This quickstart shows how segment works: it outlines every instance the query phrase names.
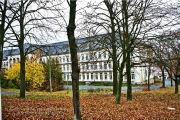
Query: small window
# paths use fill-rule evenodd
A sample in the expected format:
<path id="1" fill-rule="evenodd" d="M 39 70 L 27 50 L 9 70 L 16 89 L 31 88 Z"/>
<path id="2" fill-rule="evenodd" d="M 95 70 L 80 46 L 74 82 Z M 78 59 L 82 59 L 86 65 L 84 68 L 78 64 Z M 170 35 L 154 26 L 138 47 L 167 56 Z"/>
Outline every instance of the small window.
<path id="1" fill-rule="evenodd" d="M 104 52 L 104 59 L 106 59 L 106 52 Z"/>
<path id="2" fill-rule="evenodd" d="M 133 72 L 131 72 L 131 79 L 133 79 L 134 81 L 135 77 L 135 73 Z"/>
<path id="3" fill-rule="evenodd" d="M 107 73 L 104 73 L 104 77 L 106 81 L 107 79 Z"/>
<path id="4" fill-rule="evenodd" d="M 83 80 L 85 80 L 85 74 L 83 74 Z"/>
<path id="5" fill-rule="evenodd" d="M 100 62 L 99 65 L 99 69 L 102 69 L 102 62 Z"/>
<path id="6" fill-rule="evenodd" d="M 96 80 L 98 80 L 98 73 L 96 73 Z"/>
<path id="7" fill-rule="evenodd" d="M 87 80 L 89 80 L 89 73 L 87 73 Z"/>
<path id="8" fill-rule="evenodd" d="M 91 80 L 93 80 L 93 73 L 91 73 Z"/>
<path id="9" fill-rule="evenodd" d="M 103 80 L 103 77 L 101 72 L 100 75 L 100 80 Z"/>
<path id="10" fill-rule="evenodd" d="M 111 81 L 112 79 L 112 73 L 110 71 L 109 77 Z"/>
<path id="11" fill-rule="evenodd" d="M 84 54 L 82 54 L 82 62 L 84 59 Z"/>
<path id="12" fill-rule="evenodd" d="M 104 62 L 104 69 L 107 69 L 107 62 Z"/>
<path id="13" fill-rule="evenodd" d="M 113 69 L 112 68 L 111 62 L 108 63 L 109 69 Z"/>

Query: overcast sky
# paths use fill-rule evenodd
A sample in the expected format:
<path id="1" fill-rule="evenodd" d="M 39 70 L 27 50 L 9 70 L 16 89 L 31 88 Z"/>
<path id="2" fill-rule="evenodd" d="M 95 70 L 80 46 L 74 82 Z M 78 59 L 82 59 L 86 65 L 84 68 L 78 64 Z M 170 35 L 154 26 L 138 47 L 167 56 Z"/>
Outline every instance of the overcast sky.
<path id="1" fill-rule="evenodd" d="M 60 11 L 63 13 L 63 14 L 65 21 L 61 19 L 59 22 L 64 24 L 64 25 L 63 29 L 60 30 L 57 35 L 56 38 L 51 38 L 47 35 L 48 36 L 44 36 L 42 37 L 47 37 L 48 40 L 43 42 L 45 43 L 43 44 L 58 42 L 62 41 L 66 41 L 68 40 L 67 38 L 66 25 L 68 24 L 69 14 L 69 7 L 66 1 L 66 0 L 65 1 L 61 7 L 64 9 Z M 77 0 L 77 6 L 76 23 L 77 27 L 75 37 L 78 37 L 80 35 L 78 29 L 79 25 L 81 27 L 79 23 L 83 20 L 81 19 L 79 19 L 83 17 L 79 15 L 80 12 L 84 12 L 81 9 L 86 7 L 88 3 L 97 3 L 97 4 L 103 1 L 104 0 Z M 180 1 L 180 0 L 156 0 L 158 1 L 162 1 L 160 2 L 165 3 L 170 6 L 175 6 L 175 7 L 177 6 L 177 2 Z M 52 16 L 50 12 L 45 12 L 44 15 Z M 53 31 L 54 30 L 58 29 L 58 30 L 60 29 L 56 26 L 52 26 Z M 91 10 L 90 9 L 86 8 L 87 12 L 92 12 L 87 10 Z M 39 32 L 39 31 L 35 31 L 37 35 Z M 36 42 L 32 40 L 31 43 L 35 43 Z"/>

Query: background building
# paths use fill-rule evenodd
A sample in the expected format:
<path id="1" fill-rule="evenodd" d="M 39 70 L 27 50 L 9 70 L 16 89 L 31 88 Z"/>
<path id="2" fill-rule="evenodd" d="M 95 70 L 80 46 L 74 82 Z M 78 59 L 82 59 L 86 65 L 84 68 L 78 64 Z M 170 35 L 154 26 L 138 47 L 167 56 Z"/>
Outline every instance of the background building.
<path id="1" fill-rule="evenodd" d="M 99 81 L 106 82 L 112 82 L 113 80 L 113 66 L 112 59 L 107 51 L 106 52 L 104 48 L 97 47 L 96 41 L 92 42 L 93 41 L 89 41 L 85 38 L 82 38 L 77 40 L 78 50 L 78 57 L 79 61 L 80 73 L 79 79 L 80 81 L 91 82 L 95 82 Z M 71 58 L 69 50 L 69 46 L 68 41 L 64 41 L 66 42 L 59 42 L 46 45 L 25 44 L 25 50 L 27 54 L 28 59 L 33 58 L 37 51 L 41 52 L 40 53 L 40 57 L 37 62 L 47 62 L 49 58 L 58 60 L 58 64 L 60 69 L 63 73 L 63 77 L 65 81 L 71 81 Z M 134 54 L 139 54 L 138 48 L 134 51 L 136 52 L 131 54 L 132 60 L 132 62 L 136 64 L 137 65 L 134 65 L 131 71 L 131 75 L 132 83 L 140 84 L 145 83 L 147 82 L 148 76 L 148 68 L 147 63 L 140 63 L 140 58 L 139 58 Z M 19 51 L 18 49 L 12 49 L 10 50 L 4 50 L 4 54 L 3 61 L 2 69 L 10 68 L 14 63 L 19 62 L 20 58 Z M 150 78 L 153 78 L 155 73 L 151 72 Z M 126 78 L 125 76 L 123 82 L 126 82 Z M 152 72 L 153 71 L 153 67 L 151 67 Z M 124 75 L 126 71 L 127 70 L 124 70 Z M 153 83 L 153 81 L 150 82 Z"/>

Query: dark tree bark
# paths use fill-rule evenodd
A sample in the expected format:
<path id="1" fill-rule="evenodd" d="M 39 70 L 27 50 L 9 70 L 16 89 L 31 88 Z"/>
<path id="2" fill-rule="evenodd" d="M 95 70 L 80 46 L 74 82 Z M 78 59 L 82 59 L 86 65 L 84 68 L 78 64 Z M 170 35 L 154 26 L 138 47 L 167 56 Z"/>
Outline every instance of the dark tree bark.
<path id="1" fill-rule="evenodd" d="M 148 90 L 150 90 L 150 74 L 151 74 L 151 69 L 150 69 L 151 68 L 151 65 L 148 66 Z M 150 64 L 150 63 L 149 63 Z"/>
<path id="2" fill-rule="evenodd" d="M 164 67 L 162 65 L 160 68 L 162 72 L 162 88 L 165 88 L 165 79 L 164 74 L 165 76 L 164 71 Z"/>
<path id="3" fill-rule="evenodd" d="M 127 100 L 132 100 L 132 92 L 131 77 L 131 60 L 130 56 L 131 52 L 131 46 L 130 44 L 131 40 L 130 42 L 129 32 L 128 17 L 127 4 L 126 0 L 122 0 L 122 13 L 124 20 L 123 28 L 124 36 L 125 43 L 127 55 L 126 58 L 126 67 L 127 83 Z"/>
<path id="4" fill-rule="evenodd" d="M 25 60 L 24 45 L 24 38 L 25 40 L 24 31 L 24 16 L 25 18 L 24 9 L 24 5 L 23 0 L 21 1 L 20 12 L 20 17 L 19 15 L 20 19 L 19 17 L 20 27 L 20 39 L 18 40 L 18 44 L 20 52 L 20 98 L 25 98 Z"/>
<path id="5" fill-rule="evenodd" d="M 70 5 L 69 3 L 70 9 L 70 14 L 69 12 L 70 17 L 69 18 L 69 23 L 67 28 L 67 32 L 69 43 L 71 56 L 72 66 L 72 82 L 73 98 L 74 115 L 74 119 L 76 120 L 80 120 L 81 118 L 80 102 L 79 97 L 80 96 L 79 93 L 79 76 L 80 70 L 78 66 L 77 48 L 77 45 L 76 45 L 74 32 L 76 27 L 75 23 L 76 9 L 76 0 L 70 0 Z"/>
<path id="6" fill-rule="evenodd" d="M 179 82 L 178 83 L 178 78 L 179 77 L 175 76 L 175 81 L 174 79 L 175 83 L 175 94 L 178 94 L 179 90 L 178 86 Z M 180 75 L 179 78 L 180 80 Z"/>
<path id="7" fill-rule="evenodd" d="M 111 5 L 110 1 L 104 0 L 104 2 L 108 10 L 110 16 L 111 26 L 111 30 L 112 34 L 111 32 L 112 46 L 112 52 L 113 66 L 113 95 L 116 95 L 117 93 L 117 56 L 116 52 L 117 54 L 116 45 L 115 30 L 115 24 L 114 22 L 115 18 L 113 10 L 114 1 Z"/>
<path id="8" fill-rule="evenodd" d="M 123 61 L 121 64 L 121 66 L 119 70 L 119 78 L 117 88 L 116 100 L 116 104 L 120 104 L 121 102 L 121 93 L 122 89 L 123 75 L 124 77 L 123 73 L 124 67 L 125 65 Z M 124 53 L 124 55 L 125 55 L 125 54 Z"/>
<path id="9" fill-rule="evenodd" d="M 3 54 L 4 38 L 5 32 L 5 21 L 6 17 L 7 5 L 7 0 L 4 0 L 4 2 L 3 9 L 1 6 L 1 13 L 2 13 L 1 17 L 0 32 L 0 68 L 2 68 L 2 64 Z"/>
<path id="10" fill-rule="evenodd" d="M 131 65 L 130 60 L 131 62 L 130 57 L 130 51 L 128 54 L 127 52 L 127 56 L 126 67 L 127 81 L 127 100 L 132 100 L 132 91 L 131 78 Z"/>

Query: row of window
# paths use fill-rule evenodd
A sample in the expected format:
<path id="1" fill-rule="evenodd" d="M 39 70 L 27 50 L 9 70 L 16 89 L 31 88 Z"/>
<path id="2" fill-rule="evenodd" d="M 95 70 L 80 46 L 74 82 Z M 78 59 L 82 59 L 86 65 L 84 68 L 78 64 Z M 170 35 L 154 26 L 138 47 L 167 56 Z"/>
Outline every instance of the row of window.
<path id="1" fill-rule="evenodd" d="M 99 52 L 95 52 L 93 53 L 88 53 L 84 54 L 84 53 L 78 55 L 78 59 L 81 61 L 86 61 L 96 59 L 96 60 L 99 59 L 103 59 L 101 58 L 108 59 L 108 56 L 106 52 L 103 53 Z M 65 55 L 61 57 L 51 57 L 51 59 L 55 59 L 59 61 L 59 63 L 67 62 L 71 62 L 70 57 L 69 55 Z M 47 58 L 42 58 L 41 61 L 46 62 Z"/>
<path id="2" fill-rule="evenodd" d="M 79 65 L 81 70 L 100 70 L 103 69 L 101 70 L 108 69 L 112 69 L 112 63 L 110 62 L 97 62 L 95 63 L 82 63 Z M 67 71 L 71 70 L 71 65 L 69 64 L 65 65 L 62 65 L 62 71 Z"/>
<path id="3" fill-rule="evenodd" d="M 15 63 L 19 62 L 21 60 L 18 58 L 10 58 L 9 61 L 3 61 L 2 64 L 2 68 L 8 68 L 8 63 L 10 67 L 11 66 Z"/>
<path id="4" fill-rule="evenodd" d="M 89 52 L 91 53 L 81 54 L 82 55 L 78 56 L 78 59 L 82 61 L 86 60 L 99 59 L 103 59 L 101 58 L 107 59 L 108 57 L 106 52 L 102 53 L 103 52 L 92 52 L 94 53 Z"/>
<path id="5" fill-rule="evenodd" d="M 90 81 L 101 80 L 106 80 L 111 81 L 113 79 L 112 76 L 112 72 L 106 72 L 100 73 L 96 72 L 98 73 L 80 73 L 79 78 L 80 81 L 85 81 L 92 80 Z M 71 79 L 71 73 L 66 73 L 68 74 L 64 74 L 64 77 L 66 81 L 72 80 Z M 134 80 L 135 78 L 135 73 L 133 72 L 131 72 L 131 79 Z M 126 77 L 125 75 L 125 79 L 128 79 Z"/>
<path id="6" fill-rule="evenodd" d="M 79 79 L 80 81 L 84 81 L 93 80 L 91 81 L 98 80 L 112 80 L 112 72 L 105 72 L 103 73 L 82 73 L 79 75 Z M 71 75 L 69 72 L 68 74 L 64 74 L 64 77 L 66 81 L 72 80 L 71 79 Z"/>

